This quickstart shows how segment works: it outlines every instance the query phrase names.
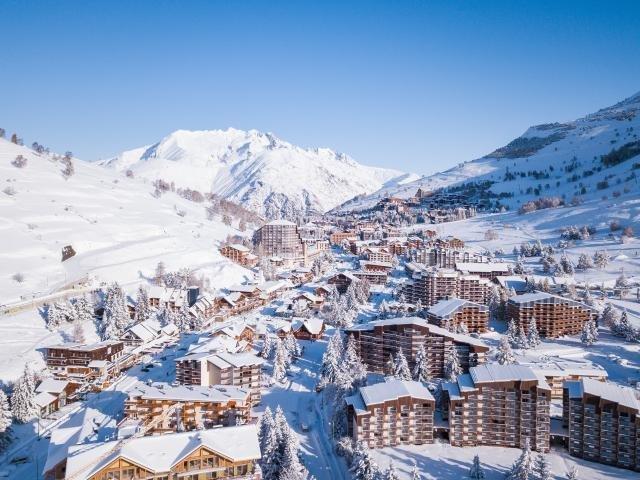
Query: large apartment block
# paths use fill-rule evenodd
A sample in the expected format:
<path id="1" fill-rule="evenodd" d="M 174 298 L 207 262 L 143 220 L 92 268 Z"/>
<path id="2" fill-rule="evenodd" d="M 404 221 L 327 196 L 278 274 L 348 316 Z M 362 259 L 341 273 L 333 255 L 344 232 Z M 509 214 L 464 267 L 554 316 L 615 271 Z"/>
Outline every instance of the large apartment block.
<path id="1" fill-rule="evenodd" d="M 248 423 L 250 419 L 250 395 L 248 391 L 232 386 L 215 385 L 211 386 L 175 386 L 165 383 L 148 385 L 141 383 L 131 390 L 125 404 L 125 419 L 123 424 L 136 425 L 142 428 L 149 426 L 147 433 L 153 434 L 170 432 L 207 429 L 219 426 L 232 426 Z"/>
<path id="2" fill-rule="evenodd" d="M 117 440 L 76 445 L 69 447 L 65 476 L 55 478 L 79 480 L 142 479 L 166 480 L 173 479 L 197 480 L 206 479 L 229 479 L 258 480 L 262 477 L 257 463 L 261 457 L 257 428 L 254 424 L 224 428 L 132 438 L 122 441 Z"/>
<path id="3" fill-rule="evenodd" d="M 116 363 L 124 354 L 124 343 L 120 341 L 110 340 L 91 344 L 69 343 L 51 346 L 45 349 L 45 359 L 47 366 L 52 372 L 55 377 L 64 379 L 73 378 L 81 380 L 88 377 L 107 375 L 113 373 Z"/>
<path id="4" fill-rule="evenodd" d="M 490 350 L 482 341 L 471 336 L 452 333 L 442 328 L 429 324 L 426 320 L 416 317 L 400 317 L 357 325 L 347 330 L 347 333 L 354 336 L 361 360 L 368 366 L 369 371 L 380 373 L 388 373 L 387 364 L 390 356 L 395 356 L 398 351 L 402 351 L 412 369 L 415 364 L 415 356 L 421 345 L 424 345 L 427 353 L 431 377 L 444 377 L 445 360 L 452 349 L 456 349 L 463 371 L 468 371 L 469 367 L 484 363 L 486 353 Z"/>
<path id="5" fill-rule="evenodd" d="M 527 367 L 516 365 L 502 365 L 492 364 L 469 368 L 469 374 L 460 375 L 456 382 L 443 383 L 443 399 L 444 417 L 449 423 L 449 442 L 455 446 L 470 446 L 485 445 L 522 448 L 527 437 L 530 442 L 531 448 L 540 452 L 547 452 L 549 448 L 551 390 L 543 378 Z"/>
<path id="6" fill-rule="evenodd" d="M 574 456 L 597 462 L 640 471 L 640 403 L 638 392 L 630 388 L 591 379 L 585 378 L 578 381 L 565 381 L 563 405 L 563 423 L 569 433 L 569 453 Z"/>
<path id="7" fill-rule="evenodd" d="M 565 335 L 573 335 L 581 333 L 585 322 L 595 319 L 597 315 L 596 311 L 590 307 L 582 303 L 555 295 L 543 292 L 536 292 L 514 296 L 509 299 L 506 306 L 506 320 L 514 320 L 518 326 L 522 325 L 526 333 L 531 318 L 535 318 L 537 330 L 542 337 L 555 338 Z"/>
<path id="8" fill-rule="evenodd" d="M 426 313 L 426 317 L 429 322 L 440 327 L 445 328 L 449 327 L 456 329 L 463 324 L 470 333 L 483 333 L 488 330 L 489 316 L 488 306 L 456 298 L 446 300 L 442 300 L 429 308 Z"/>
<path id="9" fill-rule="evenodd" d="M 487 257 L 479 254 L 464 250 L 459 250 L 443 247 L 427 247 L 422 249 L 417 250 L 413 256 L 413 260 L 418 263 L 424 264 L 428 266 L 441 268 L 454 269 L 457 262 L 463 262 L 467 263 L 478 262 L 488 262 Z"/>
<path id="10" fill-rule="evenodd" d="M 288 266 L 299 265 L 305 265 L 306 261 L 306 247 L 295 223 L 284 220 L 275 220 L 265 224 L 254 233 L 254 243 L 259 254 L 262 256 L 281 259 L 284 264 Z"/>
<path id="11" fill-rule="evenodd" d="M 405 268 L 411 279 L 402 287 L 402 293 L 407 301 L 414 304 L 420 301 L 423 306 L 431 306 L 441 300 L 455 297 L 477 303 L 486 304 L 490 290 L 490 280 L 481 278 L 476 275 L 465 275 L 455 270 L 428 268 L 409 262 Z"/>
<path id="12" fill-rule="evenodd" d="M 176 380 L 179 384 L 208 386 L 215 385 L 231 385 L 249 391 L 252 404 L 257 404 L 260 400 L 262 359 L 250 353 L 245 352 L 239 353 L 215 353 L 204 352 L 187 355 L 176 359 Z"/>
<path id="13" fill-rule="evenodd" d="M 393 380 L 361 388 L 353 395 L 346 398 L 348 434 L 356 441 L 363 441 L 371 448 L 379 448 L 407 444 L 422 444 L 433 443 L 433 433 L 435 402 L 434 397 L 421 382 Z"/>

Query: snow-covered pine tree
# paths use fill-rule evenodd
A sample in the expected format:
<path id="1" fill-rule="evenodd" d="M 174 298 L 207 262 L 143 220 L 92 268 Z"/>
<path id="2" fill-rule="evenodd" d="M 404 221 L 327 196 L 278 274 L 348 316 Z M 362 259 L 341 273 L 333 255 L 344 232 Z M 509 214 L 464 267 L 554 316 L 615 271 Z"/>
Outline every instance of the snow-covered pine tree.
<path id="1" fill-rule="evenodd" d="M 507 365 L 515 363 L 515 358 L 509 341 L 506 336 L 502 336 L 497 350 L 496 357 L 497 362 L 501 365 Z"/>
<path id="2" fill-rule="evenodd" d="M 444 369 L 445 377 L 450 381 L 455 382 L 460 374 L 462 373 L 462 367 L 461 367 L 457 349 L 453 347 L 448 350 L 445 360 Z"/>
<path id="3" fill-rule="evenodd" d="M 509 341 L 512 346 L 515 346 L 517 342 L 518 336 L 518 328 L 515 322 L 513 319 L 509 321 L 508 326 L 507 332 L 506 334 Z"/>
<path id="4" fill-rule="evenodd" d="M 566 477 L 567 480 L 578 480 L 578 472 L 577 467 L 573 466 L 570 466 L 567 472 Z"/>
<path id="5" fill-rule="evenodd" d="M 192 319 L 187 302 L 185 301 L 181 306 L 179 310 L 175 316 L 174 322 L 179 331 L 183 333 L 188 332 L 192 330 Z"/>
<path id="6" fill-rule="evenodd" d="M 0 453 L 2 453 L 10 442 L 10 437 L 12 421 L 12 413 L 6 393 L 0 389 Z"/>
<path id="7" fill-rule="evenodd" d="M 535 472 L 535 480 L 552 480 L 552 474 L 551 476 L 550 466 L 546 455 L 542 454 L 538 454 L 535 460 L 534 470 Z"/>
<path id="8" fill-rule="evenodd" d="M 100 331 L 100 335 L 103 340 L 116 339 L 120 337 L 130 322 L 129 314 L 127 310 L 123 291 L 115 281 L 107 290 L 104 307 L 104 311 Z"/>
<path id="9" fill-rule="evenodd" d="M 135 322 L 142 322 L 148 320 L 151 316 L 151 310 L 149 302 L 148 291 L 141 285 L 138 289 L 136 299 L 135 312 L 135 316 L 134 318 Z"/>
<path id="10" fill-rule="evenodd" d="M 598 335 L 597 328 L 594 321 L 591 320 L 584 323 L 581 335 L 581 341 L 584 345 L 589 346 L 593 345 L 597 340 Z"/>
<path id="11" fill-rule="evenodd" d="M 533 479 L 534 473 L 534 459 L 532 451 L 531 451 L 529 438 L 527 436 L 520 457 L 515 461 L 506 477 L 506 480 L 526 480 Z"/>
<path id="12" fill-rule="evenodd" d="M 296 435 L 289 426 L 282 410 L 278 405 L 274 417 L 274 421 L 279 434 L 279 447 L 281 459 L 281 467 L 278 473 L 278 480 L 304 480 L 308 478 L 308 472 L 299 460 L 299 441 Z"/>
<path id="13" fill-rule="evenodd" d="M 573 276 L 575 272 L 575 268 L 573 264 L 569 258 L 564 254 L 563 254 L 558 265 L 558 270 L 561 275 Z"/>
<path id="14" fill-rule="evenodd" d="M 483 469 L 480 463 L 479 455 L 475 454 L 472 465 L 469 472 L 468 477 L 473 480 L 485 480 L 485 474 Z"/>
<path id="15" fill-rule="evenodd" d="M 378 480 L 379 468 L 373 458 L 368 448 L 365 443 L 360 441 L 356 445 L 353 462 L 351 469 L 353 477 L 353 480 Z"/>
<path id="16" fill-rule="evenodd" d="M 430 371 L 429 360 L 424 344 L 421 344 L 416 354 L 414 368 L 412 374 L 415 381 L 423 382 L 427 382 L 431 377 Z"/>
<path id="17" fill-rule="evenodd" d="M 537 325 L 535 317 L 531 317 L 528 324 L 527 339 L 527 343 L 530 348 L 535 348 L 540 345 L 541 342 L 537 327 Z"/>
<path id="18" fill-rule="evenodd" d="M 334 384 L 338 383 L 338 378 L 341 374 L 341 367 L 340 363 L 343 355 L 344 347 L 340 331 L 336 329 L 334 333 L 329 340 L 325 351 L 323 355 L 320 380 L 320 385 L 325 386 L 329 384 Z"/>
<path id="19" fill-rule="evenodd" d="M 275 355 L 273 363 L 273 377 L 275 381 L 281 382 L 285 379 L 290 360 L 289 358 L 289 354 L 283 342 L 279 338 L 276 343 Z"/>
<path id="20" fill-rule="evenodd" d="M 18 423 L 25 423 L 32 419 L 38 413 L 38 408 L 35 402 L 35 378 L 30 368 L 26 365 L 22 376 L 16 381 L 11 399 L 12 414 Z"/>
<path id="21" fill-rule="evenodd" d="M 516 340 L 516 347 L 521 349 L 525 349 L 525 350 L 529 348 L 529 346 L 526 333 L 525 334 L 524 328 L 522 324 L 521 323 L 518 329 L 518 334 Z"/>
<path id="22" fill-rule="evenodd" d="M 576 266 L 576 269 L 580 271 L 585 271 L 591 269 L 594 265 L 591 259 L 587 254 L 583 253 L 579 256 L 578 262 Z"/>
<path id="23" fill-rule="evenodd" d="M 394 375 L 395 371 L 395 361 L 393 356 L 390 352 L 389 355 L 387 362 L 385 364 L 386 374 L 392 376 Z"/>
<path id="24" fill-rule="evenodd" d="M 627 296 L 631 288 L 631 284 L 626 276 L 623 271 L 620 276 L 616 279 L 615 286 L 616 291 L 618 291 L 620 299 L 621 299 Z"/>
<path id="25" fill-rule="evenodd" d="M 601 251 L 596 251 L 593 257 L 593 263 L 597 268 L 602 269 L 606 268 L 610 260 L 610 256 L 606 250 L 599 250 Z"/>
<path id="26" fill-rule="evenodd" d="M 262 455 L 260 463 L 264 480 L 277 480 L 279 471 L 282 463 L 282 457 L 280 447 L 280 435 L 274 416 L 270 414 L 270 418 L 266 419 L 261 423 L 261 427 L 264 425 L 261 435 L 261 451 Z M 265 415 L 268 413 L 265 409 Z"/>
<path id="27" fill-rule="evenodd" d="M 502 319 L 502 314 L 500 294 L 497 285 L 493 285 L 489 292 L 488 301 L 488 306 L 490 315 L 492 319 Z"/>
<path id="28" fill-rule="evenodd" d="M 266 446 L 265 442 L 270 432 L 274 427 L 275 423 L 274 422 L 273 413 L 270 407 L 268 405 L 264 411 L 258 422 L 258 438 L 261 451 L 264 451 Z"/>
<path id="29" fill-rule="evenodd" d="M 403 353 L 401 349 L 399 349 L 396 354 L 394 362 L 393 376 L 401 380 L 411 380 L 411 372 L 406 358 Z"/>
<path id="30" fill-rule="evenodd" d="M 410 480 L 421 480 L 422 477 L 421 476 L 417 466 L 414 459 L 412 469 L 410 473 Z"/>
<path id="31" fill-rule="evenodd" d="M 59 306 L 55 303 L 49 305 L 47 309 L 46 324 L 48 329 L 52 331 L 58 328 L 62 324 L 63 320 L 63 316 Z"/>
<path id="32" fill-rule="evenodd" d="M 361 360 L 357 352 L 355 339 L 353 335 L 349 335 L 340 366 L 342 370 L 349 380 L 352 387 L 358 387 L 364 384 L 367 375 L 367 371 L 366 367 Z"/>
<path id="33" fill-rule="evenodd" d="M 383 472 L 382 476 L 382 480 L 399 480 L 400 478 L 398 473 L 395 467 L 393 460 L 390 460 L 388 468 Z"/>
<path id="34" fill-rule="evenodd" d="M 265 332 L 262 348 L 259 354 L 262 357 L 266 359 L 270 359 L 273 353 L 274 347 L 273 337 L 269 334 Z"/>
<path id="35" fill-rule="evenodd" d="M 289 356 L 292 360 L 295 357 L 299 357 L 302 353 L 302 349 L 299 343 L 290 330 L 286 335 L 283 342 L 286 349 L 289 354 Z"/>
<path id="36" fill-rule="evenodd" d="M 92 303 L 88 300 L 86 296 L 82 296 L 76 301 L 74 305 L 76 321 L 82 323 L 88 322 L 94 320 L 94 307 Z"/>
<path id="37" fill-rule="evenodd" d="M 381 318 L 387 318 L 387 317 L 389 313 L 389 308 L 387 303 L 385 299 L 383 299 L 380 304 L 379 309 Z"/>
<path id="38" fill-rule="evenodd" d="M 458 324 L 456 328 L 456 333 L 466 335 L 469 333 L 466 323 L 462 322 Z"/>

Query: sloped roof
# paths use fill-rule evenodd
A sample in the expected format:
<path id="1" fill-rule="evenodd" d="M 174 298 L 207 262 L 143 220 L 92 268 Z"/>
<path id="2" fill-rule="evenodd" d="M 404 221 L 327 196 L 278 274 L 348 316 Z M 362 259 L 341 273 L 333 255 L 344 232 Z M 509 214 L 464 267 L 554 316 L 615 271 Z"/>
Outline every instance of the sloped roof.
<path id="1" fill-rule="evenodd" d="M 366 406 L 383 403 L 383 402 L 397 399 L 403 397 L 409 397 L 427 400 L 435 400 L 430 391 L 420 382 L 412 381 L 407 381 L 394 379 L 392 380 L 360 388 L 359 393 L 363 401 Z"/>
<path id="2" fill-rule="evenodd" d="M 144 383 L 139 383 L 129 393 L 129 397 L 139 397 L 144 399 L 157 400 L 187 401 L 210 402 L 218 403 L 232 400 L 239 401 L 245 400 L 249 397 L 249 392 L 237 387 L 225 385 L 219 385 L 205 386 L 195 385 L 191 386 L 179 385 L 174 386 L 166 383 L 148 385 Z"/>
<path id="3" fill-rule="evenodd" d="M 604 382 L 589 378 L 584 378 L 577 381 L 565 382 L 565 385 L 574 384 L 574 388 L 570 388 L 570 395 L 574 398 L 581 398 L 585 393 L 591 395 L 601 398 L 608 401 L 622 405 L 628 408 L 640 411 L 640 404 L 639 393 L 632 388 L 623 386 L 608 382 Z"/>
<path id="4" fill-rule="evenodd" d="M 428 309 L 428 313 L 439 318 L 447 318 L 453 315 L 465 306 L 476 307 L 487 312 L 488 308 L 484 305 L 481 305 L 473 302 L 456 298 L 452 298 L 447 300 L 441 300 Z"/>

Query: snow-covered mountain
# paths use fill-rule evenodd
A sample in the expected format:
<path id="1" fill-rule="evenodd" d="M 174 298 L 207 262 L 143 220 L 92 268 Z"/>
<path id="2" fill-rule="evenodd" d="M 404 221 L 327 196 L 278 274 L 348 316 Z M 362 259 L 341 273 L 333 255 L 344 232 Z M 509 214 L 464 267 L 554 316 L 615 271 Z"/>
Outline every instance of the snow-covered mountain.
<path id="1" fill-rule="evenodd" d="M 218 216 L 208 221 L 204 204 L 191 202 L 169 192 L 156 199 L 150 184 L 112 172 L 91 163 L 73 160 L 75 173 L 66 179 L 62 176 L 63 163 L 53 155 L 40 154 L 28 148 L 0 139 L 0 225 L 0 305 L 12 303 L 22 298 L 39 298 L 76 284 L 86 278 L 94 285 L 117 280 L 128 289 L 135 283 L 151 276 L 158 262 L 165 261 L 168 270 L 190 267 L 198 270 L 212 280 L 213 286 L 222 286 L 241 281 L 248 272 L 224 258 L 217 251 L 215 242 L 239 231 L 224 224 Z M 62 248 L 70 244 L 78 254 L 62 263 Z M 27 162 L 20 168 L 15 160 L 20 155 Z"/>
<path id="2" fill-rule="evenodd" d="M 270 218 L 291 218 L 300 213 L 324 212 L 359 194 L 371 193 L 383 187 L 390 188 L 414 180 L 418 177 L 395 170 L 363 166 L 346 155 L 324 148 L 306 149 L 290 144 L 269 133 L 230 129 L 205 131 L 175 131 L 154 145 L 124 152 L 112 159 L 99 162 L 118 171 L 132 170 L 135 176 L 152 180 L 161 179 L 178 187 L 197 190 L 203 193 L 215 193 Z"/>
<path id="3" fill-rule="evenodd" d="M 585 201 L 603 197 L 638 196 L 640 189 L 637 177 L 640 171 L 640 93 L 614 105 L 574 121 L 533 126 L 522 135 L 503 147 L 481 158 L 463 163 L 448 170 L 391 188 L 384 187 L 371 195 L 360 196 L 345 203 L 338 209 L 344 211 L 368 208 L 384 197 L 391 196 L 406 198 L 415 194 L 418 188 L 428 191 L 449 187 L 464 189 L 464 185 L 474 183 L 476 192 L 483 192 L 493 205 L 497 201 L 510 208 L 515 209 L 527 202 L 542 197 L 558 196 L 569 202 L 574 199 Z"/>

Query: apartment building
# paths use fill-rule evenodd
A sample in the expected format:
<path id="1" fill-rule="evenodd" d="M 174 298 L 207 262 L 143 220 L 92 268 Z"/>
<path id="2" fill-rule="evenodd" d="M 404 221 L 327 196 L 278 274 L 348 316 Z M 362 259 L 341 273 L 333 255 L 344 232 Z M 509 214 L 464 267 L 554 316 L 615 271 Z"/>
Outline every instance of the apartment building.
<path id="1" fill-rule="evenodd" d="M 483 333 L 488 330 L 489 316 L 489 311 L 488 306 L 456 298 L 452 298 L 447 300 L 441 300 L 429 308 L 426 313 L 426 317 L 429 322 L 440 327 L 445 328 L 449 326 L 456 330 L 461 325 L 465 326 L 468 332 L 473 333 Z"/>
<path id="2" fill-rule="evenodd" d="M 483 278 L 492 280 L 499 276 L 507 275 L 511 273 L 511 269 L 510 264 L 505 263 L 491 262 L 482 263 L 478 262 L 455 262 L 455 269 L 466 275 L 476 275 Z"/>
<path id="3" fill-rule="evenodd" d="M 443 384 L 443 418 L 448 421 L 450 444 L 454 446 L 468 446 L 487 445 L 505 447 L 522 448 L 528 437 L 532 449 L 541 452 L 547 452 L 549 448 L 551 388 L 547 385 L 544 379 L 528 367 L 517 365 L 505 365 L 491 364 L 470 368 L 469 373 L 459 376 L 456 382 L 447 382 Z"/>
<path id="4" fill-rule="evenodd" d="M 563 404 L 563 423 L 569 434 L 569 453 L 573 456 L 618 467 L 640 471 L 640 401 L 638 392 L 631 388 L 621 386 L 588 378 L 579 380 L 565 382 Z"/>
<path id="5" fill-rule="evenodd" d="M 246 352 L 234 353 L 220 353 L 200 352 L 187 355 L 176 359 L 176 381 L 182 385 L 199 385 L 203 386 L 218 385 L 230 385 L 249 391 L 251 403 L 255 405 L 260 402 L 261 374 L 263 359 L 251 353 Z"/>
<path id="6" fill-rule="evenodd" d="M 425 345 L 431 377 L 444 377 L 444 367 L 446 358 L 452 349 L 456 350 L 463 371 L 468 371 L 469 367 L 484 363 L 489 347 L 480 340 L 467 335 L 456 334 L 434 325 L 419 317 L 399 317 L 390 319 L 375 321 L 354 326 L 346 330 L 348 334 L 353 335 L 361 359 L 367 366 L 369 371 L 377 373 L 388 373 L 387 363 L 390 356 L 395 356 L 398 351 L 402 351 L 406 357 L 411 369 L 415 364 L 415 356 L 421 345 Z"/>
<path id="7" fill-rule="evenodd" d="M 388 249 L 383 247 L 369 246 L 364 249 L 362 253 L 368 261 L 375 262 L 384 262 L 390 265 L 393 259 L 393 255 Z"/>
<path id="8" fill-rule="evenodd" d="M 93 377 L 114 374 L 116 369 L 118 360 L 123 357 L 124 342 L 109 340 L 92 344 L 68 343 L 45 347 L 45 358 L 46 364 L 56 378 L 82 380 Z"/>
<path id="9" fill-rule="evenodd" d="M 227 385 L 200 386 L 200 385 L 187 386 L 162 383 L 147 385 L 140 382 L 129 394 L 124 406 L 124 424 L 136 423 L 142 428 L 149 424 L 153 425 L 146 433 L 156 434 L 186 430 L 196 430 L 207 429 L 219 426 L 231 426 L 249 423 L 251 404 L 249 391 Z"/>
<path id="10" fill-rule="evenodd" d="M 588 378 L 603 382 L 607 380 L 608 374 L 604 368 L 585 359 L 574 360 L 555 358 L 551 358 L 543 363 L 536 363 L 526 364 L 519 361 L 519 364 L 528 366 L 538 375 L 544 377 L 547 383 L 551 388 L 552 399 L 563 399 L 564 382 L 578 379 Z"/>
<path id="11" fill-rule="evenodd" d="M 146 479 L 165 480 L 177 478 L 184 479 L 233 479 L 258 480 L 262 477 L 257 463 L 261 457 L 258 439 L 258 431 L 255 424 L 223 428 L 132 438 L 122 441 L 117 440 L 69 446 L 66 462 L 66 476 L 53 478 L 81 480 L 132 479 Z"/>
<path id="12" fill-rule="evenodd" d="M 345 240 L 349 242 L 357 239 L 358 235 L 354 232 L 345 231 L 347 232 L 335 232 L 330 234 L 329 238 L 330 244 L 340 246 Z"/>
<path id="13" fill-rule="evenodd" d="M 535 318 L 537 330 L 542 337 L 555 338 L 565 335 L 575 335 L 581 333 L 585 322 L 597 319 L 597 313 L 594 309 L 582 303 L 545 292 L 536 292 L 514 296 L 509 299 L 506 306 L 506 317 L 508 321 L 514 320 L 518 326 L 522 325 L 526 332 L 531 319 Z"/>
<path id="14" fill-rule="evenodd" d="M 244 266 L 248 266 L 250 267 L 255 266 L 258 262 L 258 257 L 254 254 L 253 254 L 249 248 L 241 244 L 232 244 L 224 246 L 220 249 L 220 253 L 234 262 Z"/>
<path id="15" fill-rule="evenodd" d="M 269 257 L 276 257 L 281 260 L 285 266 L 305 265 L 306 261 L 306 246 L 302 240 L 301 236 L 295 223 L 285 220 L 275 220 L 265 224 L 254 233 L 254 242 L 256 249 L 260 256 Z"/>
<path id="16" fill-rule="evenodd" d="M 365 280 L 371 285 L 385 285 L 388 280 L 388 276 L 386 272 L 382 271 L 363 270 L 353 271 L 353 275 L 360 280 Z"/>
<path id="17" fill-rule="evenodd" d="M 413 256 L 413 260 L 418 263 L 433 267 L 452 269 L 456 268 L 456 263 L 460 262 L 471 263 L 478 263 L 487 262 L 488 258 L 480 254 L 464 250 L 459 250 L 443 247 L 428 247 L 417 250 Z"/>
<path id="18" fill-rule="evenodd" d="M 365 442 L 369 448 L 380 448 L 392 446 L 411 444 L 416 445 L 433 443 L 434 439 L 433 434 L 435 399 L 428 389 L 422 383 L 413 381 L 390 380 L 386 382 L 360 388 L 357 393 L 345 399 L 347 406 L 347 428 L 348 434 L 355 441 Z"/>
<path id="19" fill-rule="evenodd" d="M 423 306 L 431 306 L 441 300 L 454 297 L 482 304 L 486 304 L 491 287 L 489 279 L 483 279 L 476 275 L 464 275 L 454 270 L 430 268 L 409 261 L 404 267 L 410 277 L 409 281 L 404 284 L 401 291 L 407 301 L 415 304 L 419 299 Z"/>

